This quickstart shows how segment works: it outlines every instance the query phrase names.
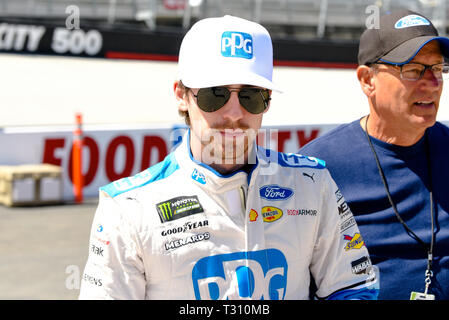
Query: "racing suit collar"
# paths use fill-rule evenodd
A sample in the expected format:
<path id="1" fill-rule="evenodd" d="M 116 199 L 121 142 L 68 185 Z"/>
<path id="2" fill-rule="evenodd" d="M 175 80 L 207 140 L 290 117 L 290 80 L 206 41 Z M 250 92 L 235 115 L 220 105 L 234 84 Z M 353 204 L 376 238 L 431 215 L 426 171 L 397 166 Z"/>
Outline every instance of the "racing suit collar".
<path id="1" fill-rule="evenodd" d="M 176 151 L 178 161 L 181 161 L 184 167 L 187 166 L 192 170 L 192 178 L 201 184 L 204 182 L 204 185 L 209 184 L 215 185 L 216 184 L 220 185 L 220 189 L 224 187 L 224 183 L 227 185 L 233 185 L 236 183 L 249 185 L 250 180 L 258 166 L 259 160 L 257 154 L 257 146 L 255 142 L 252 151 L 253 153 L 250 157 L 255 160 L 255 164 L 246 166 L 229 174 L 222 174 L 217 171 L 208 165 L 195 159 L 192 154 L 190 147 L 190 128 L 184 135 L 180 144 Z M 211 190 L 215 188 L 207 188 Z"/>

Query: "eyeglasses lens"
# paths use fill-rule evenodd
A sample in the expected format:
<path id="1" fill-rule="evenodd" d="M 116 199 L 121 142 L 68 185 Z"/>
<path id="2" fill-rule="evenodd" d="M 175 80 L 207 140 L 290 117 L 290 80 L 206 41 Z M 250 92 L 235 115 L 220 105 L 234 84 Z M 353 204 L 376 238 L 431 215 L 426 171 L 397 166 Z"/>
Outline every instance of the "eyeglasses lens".
<path id="1" fill-rule="evenodd" d="M 213 112 L 218 110 L 226 104 L 230 97 L 231 91 L 225 87 L 212 87 L 208 88 L 201 88 L 196 95 L 199 108 L 206 112 Z M 253 114 L 258 114 L 264 111 L 267 105 L 269 98 L 269 91 L 267 90 L 255 88 L 243 88 L 237 92 L 240 104 L 249 112 Z"/>

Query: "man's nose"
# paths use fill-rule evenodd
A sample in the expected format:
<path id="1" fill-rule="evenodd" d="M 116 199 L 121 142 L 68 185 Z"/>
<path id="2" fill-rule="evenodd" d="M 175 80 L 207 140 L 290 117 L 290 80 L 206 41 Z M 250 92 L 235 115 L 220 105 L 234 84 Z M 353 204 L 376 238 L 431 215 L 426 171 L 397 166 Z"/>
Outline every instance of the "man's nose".
<path id="1" fill-rule="evenodd" d="M 429 69 L 428 69 L 426 70 L 425 70 L 422 80 L 425 80 L 425 83 L 429 86 L 435 88 L 440 88 L 438 87 L 442 84 L 443 80 L 436 76 L 435 76 L 434 72 Z"/>
<path id="2" fill-rule="evenodd" d="M 231 95 L 228 101 L 224 107 L 223 106 L 223 110 L 222 117 L 227 118 L 233 122 L 235 122 L 243 118 L 244 114 L 244 112 L 243 108 L 240 104 L 240 102 L 238 98 L 238 92 L 236 91 L 231 91 Z"/>

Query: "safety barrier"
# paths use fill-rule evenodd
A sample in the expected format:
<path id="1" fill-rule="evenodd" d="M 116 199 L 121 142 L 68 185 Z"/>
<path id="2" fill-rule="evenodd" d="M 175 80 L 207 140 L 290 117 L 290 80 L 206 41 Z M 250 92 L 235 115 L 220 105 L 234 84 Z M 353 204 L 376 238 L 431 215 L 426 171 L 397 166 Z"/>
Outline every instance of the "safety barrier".
<path id="1" fill-rule="evenodd" d="M 62 171 L 61 167 L 55 165 L 45 164 L 34 164 L 32 165 L 0 166 L 0 203 L 9 206 L 23 206 L 49 204 L 56 204 L 62 202 L 63 194 Z"/>

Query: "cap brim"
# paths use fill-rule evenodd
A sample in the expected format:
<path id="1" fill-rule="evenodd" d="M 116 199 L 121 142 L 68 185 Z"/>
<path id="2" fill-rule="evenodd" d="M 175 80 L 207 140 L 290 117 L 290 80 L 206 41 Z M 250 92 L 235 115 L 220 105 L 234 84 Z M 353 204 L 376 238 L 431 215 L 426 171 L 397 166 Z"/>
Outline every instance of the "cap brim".
<path id="1" fill-rule="evenodd" d="M 219 74 L 219 76 L 204 75 L 203 77 L 196 75 L 194 80 L 187 77 L 180 77 L 184 85 L 191 88 L 202 88 L 218 86 L 233 85 L 248 85 L 260 87 L 275 91 L 282 93 L 282 91 L 276 84 L 264 77 L 256 74 L 252 73 L 239 72 L 238 77 L 238 83 L 236 83 L 236 77 L 232 73 L 230 77 L 226 77 L 226 74 L 215 71 L 213 71 L 216 75 Z"/>
<path id="2" fill-rule="evenodd" d="M 436 40 L 440 43 L 441 53 L 442 51 L 443 56 L 449 58 L 449 39 L 444 37 L 434 36 L 422 36 L 404 42 L 400 45 L 395 48 L 385 55 L 380 58 L 380 60 L 386 62 L 399 65 L 405 64 L 411 61 L 426 44 L 431 41 Z"/>

